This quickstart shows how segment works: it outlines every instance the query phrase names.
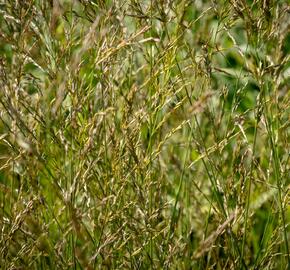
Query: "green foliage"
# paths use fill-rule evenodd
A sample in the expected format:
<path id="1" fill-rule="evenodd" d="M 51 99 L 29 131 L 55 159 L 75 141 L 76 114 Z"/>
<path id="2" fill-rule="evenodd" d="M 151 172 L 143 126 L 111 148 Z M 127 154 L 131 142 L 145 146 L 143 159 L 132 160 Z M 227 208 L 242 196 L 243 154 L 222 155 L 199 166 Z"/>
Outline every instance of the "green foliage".
<path id="1" fill-rule="evenodd" d="M 287 1 L 259 0 L 206 1 L 116 0 L 107 1 L 27 0 L 1 0 L 0 6 L 0 269 L 290 269 L 289 249 L 290 199 L 289 124 L 290 102 L 289 79 L 289 8 Z"/>

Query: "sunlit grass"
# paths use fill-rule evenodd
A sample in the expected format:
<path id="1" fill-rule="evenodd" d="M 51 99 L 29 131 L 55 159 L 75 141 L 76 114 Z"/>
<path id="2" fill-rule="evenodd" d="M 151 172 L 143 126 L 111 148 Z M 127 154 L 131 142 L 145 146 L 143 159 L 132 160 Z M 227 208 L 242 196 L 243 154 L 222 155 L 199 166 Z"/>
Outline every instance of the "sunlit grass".
<path id="1" fill-rule="evenodd" d="M 134 1 L 83 1 L 5 0 L 0 3 L 0 222 L 0 269 L 286 269 L 290 268 L 289 247 L 289 223 L 290 219 L 289 196 L 289 115 L 290 111 L 289 78 L 289 9 L 286 1 Z"/>

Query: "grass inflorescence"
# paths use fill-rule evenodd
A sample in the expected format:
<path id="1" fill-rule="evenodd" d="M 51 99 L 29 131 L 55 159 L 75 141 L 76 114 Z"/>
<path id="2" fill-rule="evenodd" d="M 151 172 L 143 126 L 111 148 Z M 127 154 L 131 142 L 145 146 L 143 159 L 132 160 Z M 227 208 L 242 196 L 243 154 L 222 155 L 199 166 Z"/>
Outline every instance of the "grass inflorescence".
<path id="1" fill-rule="evenodd" d="M 290 24 L 288 1 L 263 0 L 210 0 L 206 1 L 116 0 L 97 1 L 89 0 L 1 0 L 0 6 L 0 269 L 289 269 L 290 179 L 289 143 L 290 103 L 289 78 Z"/>

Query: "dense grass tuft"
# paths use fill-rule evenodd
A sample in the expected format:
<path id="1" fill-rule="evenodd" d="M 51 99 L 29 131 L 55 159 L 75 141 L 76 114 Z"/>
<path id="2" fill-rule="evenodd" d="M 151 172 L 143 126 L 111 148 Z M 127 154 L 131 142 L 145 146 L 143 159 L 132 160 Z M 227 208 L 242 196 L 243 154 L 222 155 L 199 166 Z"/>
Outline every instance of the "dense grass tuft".
<path id="1" fill-rule="evenodd" d="M 112 0 L 101 1 L 91 0 L 0 0 L 0 269 L 289 269 L 290 213 L 290 169 L 289 152 L 290 123 L 289 6 L 286 1 L 266 0 L 214 0 L 210 1 Z"/>

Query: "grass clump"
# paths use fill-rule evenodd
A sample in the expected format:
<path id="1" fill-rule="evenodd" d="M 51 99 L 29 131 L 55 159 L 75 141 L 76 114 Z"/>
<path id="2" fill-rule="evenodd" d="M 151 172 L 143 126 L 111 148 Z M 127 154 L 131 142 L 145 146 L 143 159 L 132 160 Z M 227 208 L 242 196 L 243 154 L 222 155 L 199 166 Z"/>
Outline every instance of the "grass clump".
<path id="1" fill-rule="evenodd" d="M 289 224 L 290 220 L 289 195 L 289 116 L 290 108 L 289 75 L 289 7 L 286 1 L 198 1 L 108 0 L 104 1 L 30 0 L 25 1 L 3 0 L 0 4 L 0 215 L 0 269 L 289 269 Z"/>

